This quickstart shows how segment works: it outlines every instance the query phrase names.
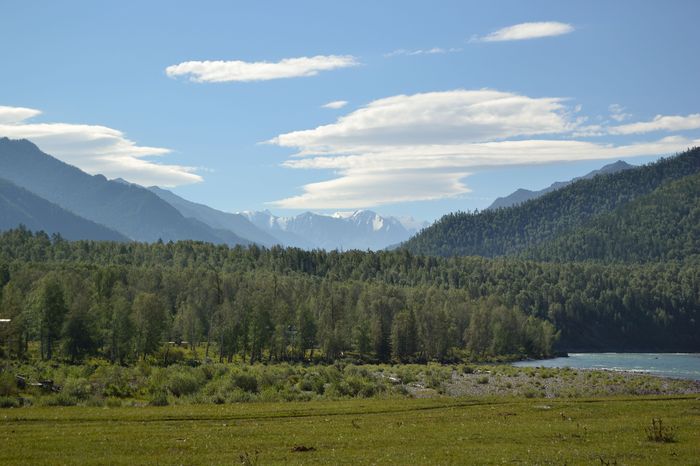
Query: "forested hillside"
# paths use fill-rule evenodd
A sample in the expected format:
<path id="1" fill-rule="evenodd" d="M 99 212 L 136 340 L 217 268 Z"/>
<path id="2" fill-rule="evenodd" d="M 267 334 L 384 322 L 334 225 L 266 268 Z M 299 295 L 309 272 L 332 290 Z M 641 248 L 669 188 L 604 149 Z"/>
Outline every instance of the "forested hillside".
<path id="1" fill-rule="evenodd" d="M 650 194 L 641 197 L 609 213 L 599 216 L 586 225 L 565 233 L 526 252 L 527 256 L 539 260 L 562 261 L 576 261 L 589 260 L 637 262 L 650 261 L 682 260 L 700 254 L 700 174 L 695 174 L 667 184 L 659 188 Z"/>
<path id="2" fill-rule="evenodd" d="M 578 181 L 564 188 L 514 207 L 471 213 L 460 212 L 447 215 L 405 243 L 404 247 L 414 253 L 445 256 L 456 255 L 477 255 L 489 257 L 508 255 L 517 255 L 575 229 L 587 226 L 590 221 L 598 216 L 609 213 L 636 199 L 651 193 L 665 184 L 700 172 L 700 148 L 694 148 L 674 157 L 663 159 L 653 164 L 608 175 L 597 176 L 592 179 Z M 668 254 L 659 252 L 655 254 L 661 257 Z M 684 196 L 680 196 L 682 202 L 688 201 Z"/>
<path id="3" fill-rule="evenodd" d="M 0 315 L 13 321 L 1 331 L 5 350 L 20 356 L 31 341 L 40 342 L 44 359 L 59 353 L 72 360 L 99 353 L 115 361 L 127 361 L 159 352 L 164 342 L 185 340 L 191 344 L 204 343 L 208 357 L 285 360 L 318 357 L 330 360 L 350 356 L 375 360 L 434 360 L 501 355 L 547 356 L 555 350 L 662 350 L 697 351 L 700 347 L 700 267 L 698 261 L 672 262 L 644 265 L 560 264 L 531 262 L 517 259 L 443 258 L 415 256 L 404 250 L 392 252 L 309 252 L 298 249 L 229 247 L 196 242 L 154 243 L 70 242 L 21 229 L 0 235 Z"/>

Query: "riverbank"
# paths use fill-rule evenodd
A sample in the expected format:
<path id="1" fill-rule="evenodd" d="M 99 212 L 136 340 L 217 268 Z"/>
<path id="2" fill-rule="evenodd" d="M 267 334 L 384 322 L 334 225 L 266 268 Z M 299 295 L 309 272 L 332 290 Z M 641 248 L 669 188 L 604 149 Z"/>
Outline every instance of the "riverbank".
<path id="1" fill-rule="evenodd" d="M 700 381 L 666 379 L 638 373 L 532 367 L 515 367 L 511 365 L 437 365 L 305 365 L 283 364 L 263 365 L 219 364 L 215 363 L 193 367 L 182 365 L 155 367 L 144 364 L 128 367 L 109 365 L 26 365 L 7 368 L 0 376 L 0 407 L 11 408 L 26 406 L 89 406 L 100 407 L 228 404 L 251 402 L 343 400 L 358 398 L 402 399 L 407 398 L 468 397 L 576 398 L 610 396 L 700 394 Z"/>

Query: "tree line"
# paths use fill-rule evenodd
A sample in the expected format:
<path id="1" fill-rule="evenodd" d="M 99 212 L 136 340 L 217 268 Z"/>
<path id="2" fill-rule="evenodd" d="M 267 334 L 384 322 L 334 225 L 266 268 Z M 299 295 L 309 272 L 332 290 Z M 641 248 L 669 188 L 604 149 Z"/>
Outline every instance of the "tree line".
<path id="1" fill-rule="evenodd" d="M 53 358 L 57 351 L 73 361 L 94 354 L 125 363 L 161 351 L 164 342 L 186 342 L 204 358 L 241 358 L 247 361 L 355 357 L 381 361 L 439 360 L 512 354 L 544 357 L 557 350 L 675 350 L 694 351 L 699 350 L 700 268 L 697 260 L 631 265 L 608 265 L 592 263 L 541 263 L 517 259 L 441 258 L 413 255 L 406 250 L 374 252 L 305 251 L 292 248 L 229 247 L 196 242 L 154 243 L 72 242 L 19 228 L 0 234 L 0 316 L 13 320 L 0 328 L 4 351 L 19 358 L 34 341 L 44 358 Z"/>

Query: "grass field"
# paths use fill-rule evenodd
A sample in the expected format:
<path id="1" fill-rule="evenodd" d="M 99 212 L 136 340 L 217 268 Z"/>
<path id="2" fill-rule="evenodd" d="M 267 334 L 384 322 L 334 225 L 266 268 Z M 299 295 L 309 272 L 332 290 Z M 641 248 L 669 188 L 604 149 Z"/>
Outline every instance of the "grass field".
<path id="1" fill-rule="evenodd" d="M 655 464 L 700 464 L 700 400 L 696 394 L 687 396 L 580 399 L 571 400 L 484 398 L 381 399 L 276 403 L 249 403 L 218 405 L 182 405 L 163 407 L 90 408 L 86 407 L 35 407 L 0 410 L 0 461 L 4 464 L 377 464 Z M 665 425 L 675 428 L 673 442 L 648 441 L 645 430 L 653 418 L 662 418 Z"/>

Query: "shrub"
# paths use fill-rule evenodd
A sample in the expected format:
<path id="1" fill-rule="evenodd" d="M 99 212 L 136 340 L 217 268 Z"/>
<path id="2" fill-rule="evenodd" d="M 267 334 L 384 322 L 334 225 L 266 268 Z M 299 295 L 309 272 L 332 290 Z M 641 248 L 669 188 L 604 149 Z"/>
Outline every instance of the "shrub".
<path id="1" fill-rule="evenodd" d="M 68 377 L 65 381 L 63 386 L 61 392 L 70 397 L 80 400 L 85 400 L 89 398 L 93 391 L 93 387 L 87 379 L 81 378 Z"/>
<path id="2" fill-rule="evenodd" d="M 489 377 L 485 375 L 486 376 L 482 376 L 477 379 L 477 383 L 480 384 L 488 384 L 489 382 Z"/>
<path id="3" fill-rule="evenodd" d="M 197 377 L 190 371 L 179 370 L 171 374 L 166 385 L 168 390 L 175 396 L 178 397 L 195 394 L 200 388 L 201 384 Z"/>
<path id="4" fill-rule="evenodd" d="M 646 430 L 647 439 L 650 441 L 666 443 L 672 443 L 676 441 L 676 437 L 675 428 L 663 424 L 663 420 L 654 418 L 652 421 L 651 426 L 647 427 Z"/>
<path id="5" fill-rule="evenodd" d="M 78 399 L 66 393 L 62 392 L 60 393 L 43 397 L 40 399 L 40 403 L 45 406 L 76 406 L 78 403 Z"/>
<path id="6" fill-rule="evenodd" d="M 186 354 L 185 349 L 175 346 L 164 344 L 154 355 L 155 360 L 158 365 L 165 366 L 181 363 L 185 360 Z"/>
<path id="7" fill-rule="evenodd" d="M 16 395 L 18 390 L 17 389 L 16 380 L 13 374 L 5 371 L 0 374 L 0 396 L 5 397 L 9 396 Z"/>
<path id="8" fill-rule="evenodd" d="M 167 406 L 169 403 L 167 392 L 164 390 L 158 390 L 153 393 L 149 401 L 149 406 Z"/>
<path id="9" fill-rule="evenodd" d="M 249 393 L 258 393 L 258 383 L 257 379 L 254 375 L 245 373 L 239 373 L 233 375 L 231 381 L 233 386 L 242 390 Z"/>
<path id="10" fill-rule="evenodd" d="M 20 403 L 18 399 L 13 397 L 4 396 L 0 396 L 0 408 L 15 408 L 20 406 Z"/>
<path id="11" fill-rule="evenodd" d="M 98 367 L 90 377 L 90 381 L 94 386 L 96 391 L 105 397 L 117 397 L 124 398 L 133 395 L 133 389 L 129 381 L 129 374 L 130 370 L 116 365 Z"/>

